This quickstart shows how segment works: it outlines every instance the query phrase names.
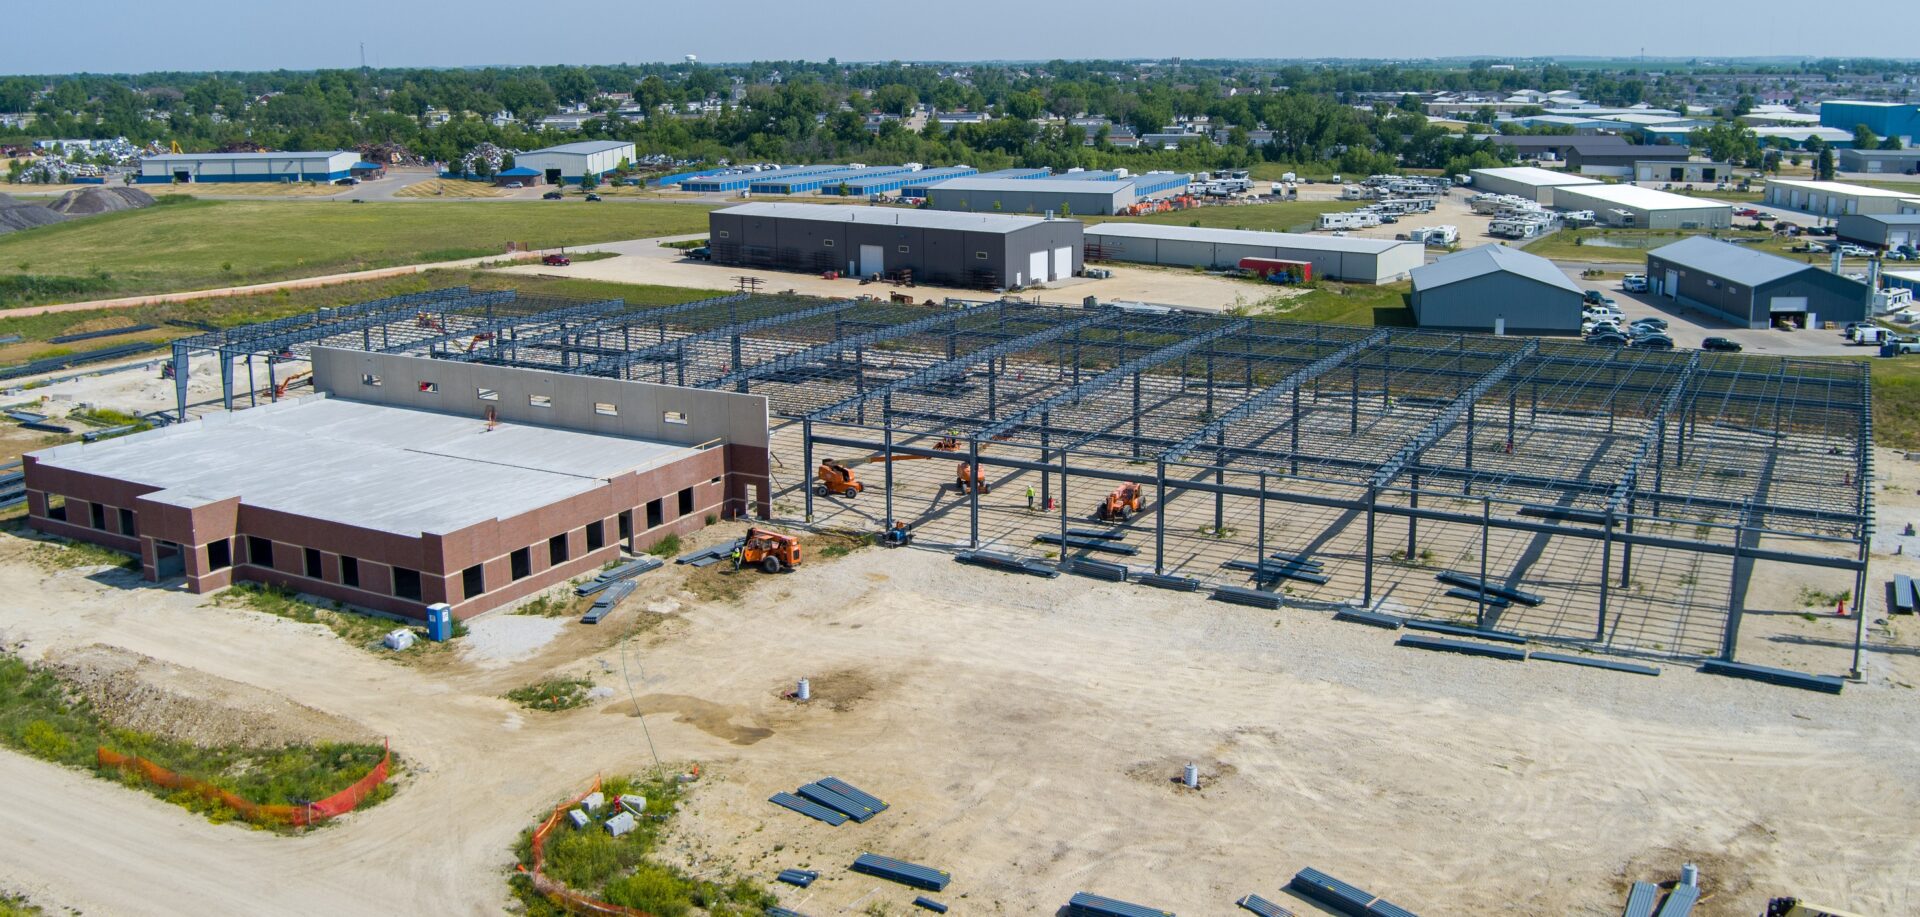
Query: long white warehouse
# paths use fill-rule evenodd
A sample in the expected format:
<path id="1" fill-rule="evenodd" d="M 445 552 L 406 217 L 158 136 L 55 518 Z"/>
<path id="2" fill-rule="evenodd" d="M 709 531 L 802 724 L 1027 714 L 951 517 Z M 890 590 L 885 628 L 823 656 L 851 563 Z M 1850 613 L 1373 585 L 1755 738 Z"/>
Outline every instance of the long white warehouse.
<path id="1" fill-rule="evenodd" d="M 1601 184 L 1598 180 L 1581 175 L 1529 166 L 1472 169 L 1470 173 L 1474 189 L 1490 193 L 1523 196 L 1542 204 L 1553 204 L 1553 190 L 1558 187 Z"/>
<path id="2" fill-rule="evenodd" d="M 1314 277 L 1340 281 L 1377 284 L 1406 279 L 1413 269 L 1425 263 L 1425 246 L 1412 242 L 1349 236 L 1330 236 L 1133 223 L 1103 223 L 1085 228 L 1087 261 L 1105 260 L 1188 267 L 1236 268 L 1243 257 L 1267 258 L 1312 263 Z"/>

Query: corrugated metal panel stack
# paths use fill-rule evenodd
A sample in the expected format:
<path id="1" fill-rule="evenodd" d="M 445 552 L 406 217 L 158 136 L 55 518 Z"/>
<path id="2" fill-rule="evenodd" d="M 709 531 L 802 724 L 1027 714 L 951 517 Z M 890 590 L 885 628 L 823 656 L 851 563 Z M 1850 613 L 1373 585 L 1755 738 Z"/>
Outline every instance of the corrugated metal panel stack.
<path id="1" fill-rule="evenodd" d="M 1175 917 L 1173 912 L 1078 891 L 1071 898 L 1066 909 L 1069 917 Z"/>
<path id="2" fill-rule="evenodd" d="M 950 874 L 941 870 L 892 858 L 869 853 L 864 853 L 857 857 L 850 868 L 854 871 L 930 891 L 942 891 L 951 881 Z"/>

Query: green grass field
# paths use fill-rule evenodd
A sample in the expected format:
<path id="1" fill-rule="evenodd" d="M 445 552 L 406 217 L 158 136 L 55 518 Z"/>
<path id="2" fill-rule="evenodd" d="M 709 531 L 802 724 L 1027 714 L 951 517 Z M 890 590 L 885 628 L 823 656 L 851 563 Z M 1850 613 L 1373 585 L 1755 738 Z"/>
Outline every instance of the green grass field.
<path id="1" fill-rule="evenodd" d="M 0 319 L 0 334 L 21 334 L 25 341 L 0 346 L 0 365 L 11 365 L 53 355 L 58 351 L 110 346 L 137 340 L 165 341 L 202 333 L 196 328 L 165 323 L 169 320 L 193 320 L 224 327 L 273 319 L 326 307 L 334 307 L 436 288 L 466 286 L 478 289 L 506 289 L 587 299 L 619 298 L 638 305 L 664 305 L 721 295 L 723 291 L 499 274 L 475 270 L 446 270 L 298 290 L 283 290 L 245 296 L 204 299 L 133 308 L 78 311 Z M 144 323 L 159 325 L 158 329 L 129 336 L 104 338 L 73 345 L 49 345 L 45 339 L 79 331 L 89 331 Z"/>
<path id="2" fill-rule="evenodd" d="M 1173 211 L 1137 217 L 1105 218 L 1090 218 L 1092 222 L 1142 222 L 1184 226 L 1290 232 L 1304 231 L 1312 227 L 1321 213 L 1353 209 L 1353 202 L 1311 201 L 1291 201 L 1287 202 L 1206 207 L 1180 211 Z"/>
<path id="3" fill-rule="evenodd" d="M 221 287 L 503 253 L 510 241 L 541 248 L 704 231 L 708 207 L 683 204 L 626 203 L 602 206 L 573 202 L 496 202 L 378 203 L 190 200 L 170 197 L 163 206 L 106 215 L 0 236 L 0 307 Z"/>
<path id="4" fill-rule="evenodd" d="M 1881 446 L 1903 449 L 1920 449 L 1920 359 L 1909 356 L 1896 358 L 1871 358 L 1873 393 L 1875 442 Z"/>
<path id="5" fill-rule="evenodd" d="M 1407 299 L 1411 286 L 1410 282 L 1376 285 L 1322 282 L 1301 296 L 1284 299 L 1269 299 L 1251 312 L 1257 316 L 1290 321 L 1376 326 L 1412 327 L 1415 323 Z"/>

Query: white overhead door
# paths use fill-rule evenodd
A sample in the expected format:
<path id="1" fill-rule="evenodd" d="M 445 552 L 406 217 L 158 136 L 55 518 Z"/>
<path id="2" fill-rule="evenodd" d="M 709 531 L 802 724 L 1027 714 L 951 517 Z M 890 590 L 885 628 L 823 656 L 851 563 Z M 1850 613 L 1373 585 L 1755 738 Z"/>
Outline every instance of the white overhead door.
<path id="1" fill-rule="evenodd" d="M 860 275 L 867 276 L 885 273 L 884 260 L 884 247 L 879 245 L 864 245 L 860 245 Z"/>
<path id="2" fill-rule="evenodd" d="M 1676 271 L 1672 270 L 1667 270 L 1666 275 L 1663 292 L 1668 296 L 1672 298 L 1677 298 L 1678 294 L 1678 275 Z"/>
<path id="3" fill-rule="evenodd" d="M 1043 283 L 1048 277 L 1048 252 L 1041 250 L 1030 254 L 1029 266 L 1026 278 L 1022 283 Z"/>
<path id="4" fill-rule="evenodd" d="M 1052 279 L 1057 280 L 1066 279 L 1072 275 L 1073 260 L 1071 247 L 1064 246 L 1053 250 L 1053 268 Z"/>
<path id="5" fill-rule="evenodd" d="M 1795 313 L 1808 311 L 1808 297 L 1801 296 L 1799 297 L 1773 297 L 1770 301 L 1770 313 Z"/>

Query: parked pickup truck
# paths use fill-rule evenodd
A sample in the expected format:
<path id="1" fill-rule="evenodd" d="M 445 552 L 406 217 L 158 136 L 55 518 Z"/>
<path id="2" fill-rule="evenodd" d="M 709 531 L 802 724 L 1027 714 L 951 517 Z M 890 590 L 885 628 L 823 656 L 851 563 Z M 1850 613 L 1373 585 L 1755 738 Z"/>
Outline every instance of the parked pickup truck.
<path id="1" fill-rule="evenodd" d="M 1881 345 L 1878 355 L 1885 357 L 1920 353 L 1920 338 L 1909 337 L 1901 338 L 1888 337 Z"/>

